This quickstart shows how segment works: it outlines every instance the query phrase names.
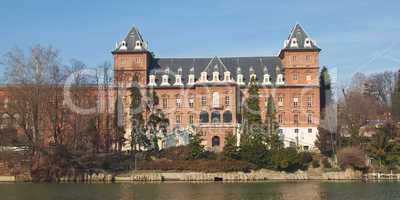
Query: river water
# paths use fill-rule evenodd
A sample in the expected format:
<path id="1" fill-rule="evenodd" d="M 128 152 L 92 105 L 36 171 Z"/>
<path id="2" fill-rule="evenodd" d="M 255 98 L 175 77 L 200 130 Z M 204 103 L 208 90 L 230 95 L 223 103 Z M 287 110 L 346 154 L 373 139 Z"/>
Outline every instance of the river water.
<path id="1" fill-rule="evenodd" d="M 56 184 L 4 183 L 0 184 L 0 199 L 3 200 L 145 200 L 149 199 L 168 200 L 197 200 L 201 199 L 212 200 L 228 200 L 247 199 L 255 200 L 259 199 L 274 200 L 362 200 L 387 200 L 400 199 L 400 183 L 389 182 L 383 183 L 338 182 L 312 182 L 267 182 L 245 183 L 139 183 L 91 184 L 78 184 L 68 183 Z"/>

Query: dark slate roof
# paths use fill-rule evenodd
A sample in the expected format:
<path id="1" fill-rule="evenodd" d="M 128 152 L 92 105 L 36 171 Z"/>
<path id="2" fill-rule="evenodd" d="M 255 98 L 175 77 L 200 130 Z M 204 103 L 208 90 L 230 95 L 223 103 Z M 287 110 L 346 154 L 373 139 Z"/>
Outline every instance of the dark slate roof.
<path id="1" fill-rule="evenodd" d="M 231 78 L 236 81 L 237 81 L 238 68 L 243 75 L 244 81 L 247 85 L 252 70 L 256 75 L 259 83 L 262 83 L 264 72 L 268 72 L 273 83 L 276 81 L 276 71 L 282 70 L 283 66 L 279 57 L 272 56 L 270 57 L 229 57 L 197 58 L 154 58 L 149 73 L 156 75 L 156 82 L 158 86 L 161 82 L 161 75 L 168 73 L 169 75 L 169 81 L 171 85 L 175 82 L 175 76 L 179 71 L 181 74 L 182 82 L 186 85 L 188 80 L 188 76 L 191 72 L 195 74 L 195 81 L 199 80 L 201 71 L 207 71 L 208 79 L 210 82 L 212 79 L 212 71 L 218 71 L 220 76 L 220 80 L 223 80 L 223 75 L 226 70 L 231 71 Z"/>
<path id="2" fill-rule="evenodd" d="M 296 24 L 292 30 L 288 38 L 287 43 L 284 48 L 285 49 L 291 49 L 289 50 L 298 49 L 305 49 L 309 50 L 311 49 L 320 50 L 318 46 L 316 45 L 315 41 L 313 41 L 305 31 L 300 24 Z M 291 47 L 291 45 L 290 45 L 293 38 L 296 38 L 297 40 L 298 47 Z M 309 38 L 311 43 L 311 47 L 304 47 L 306 38 Z"/>
<path id="3" fill-rule="evenodd" d="M 126 43 L 127 48 L 126 50 L 122 50 L 120 49 L 122 45 L 122 41 L 116 45 L 116 47 L 114 51 L 112 52 L 144 52 L 148 50 L 145 48 L 140 49 L 142 50 L 134 49 L 135 47 L 136 41 L 140 41 L 143 45 L 146 45 L 146 43 L 143 38 L 138 28 L 134 26 L 128 33 L 124 39 L 123 41 L 127 42 Z"/>

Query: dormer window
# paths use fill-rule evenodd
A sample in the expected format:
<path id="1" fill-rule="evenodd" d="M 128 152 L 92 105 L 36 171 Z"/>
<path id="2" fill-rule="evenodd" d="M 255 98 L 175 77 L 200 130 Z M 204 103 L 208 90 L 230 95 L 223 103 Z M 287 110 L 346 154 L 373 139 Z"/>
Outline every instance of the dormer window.
<path id="1" fill-rule="evenodd" d="M 183 85 L 181 79 L 181 75 L 177 74 L 176 76 L 175 74 L 175 81 L 174 86 L 179 86 Z"/>
<path id="2" fill-rule="evenodd" d="M 149 84 L 147 85 L 152 86 L 156 86 L 155 79 L 155 75 L 150 75 L 149 78 Z"/>
<path id="3" fill-rule="evenodd" d="M 296 47 L 297 48 L 298 47 L 298 43 L 296 38 L 292 38 L 291 41 L 290 47 Z"/>
<path id="4" fill-rule="evenodd" d="M 189 74 L 188 77 L 188 85 L 193 85 L 194 83 L 194 78 L 195 80 L 194 74 Z"/>
<path id="5" fill-rule="evenodd" d="M 168 81 L 168 75 L 166 74 L 162 76 L 162 81 L 161 86 L 170 86 L 170 85 Z"/>
<path id="6" fill-rule="evenodd" d="M 270 79 L 270 75 L 268 74 L 264 74 L 263 84 L 268 85 L 270 85 L 271 84 Z"/>
<path id="7" fill-rule="evenodd" d="M 220 81 L 219 78 L 219 72 L 218 71 L 214 71 L 213 74 L 213 82 L 219 82 Z"/>
<path id="8" fill-rule="evenodd" d="M 284 74 L 279 74 L 278 73 L 277 78 L 276 84 L 279 85 L 283 85 L 284 84 L 283 75 Z"/>
<path id="9" fill-rule="evenodd" d="M 138 39 L 135 43 L 135 49 L 142 49 L 142 44 Z"/>
<path id="10" fill-rule="evenodd" d="M 224 72 L 224 81 L 228 82 L 231 81 L 230 74 L 230 73 L 231 72 L 228 71 Z"/>
<path id="11" fill-rule="evenodd" d="M 122 41 L 121 45 L 120 50 L 127 50 L 127 46 L 125 41 Z"/>
<path id="12" fill-rule="evenodd" d="M 207 82 L 208 81 L 207 78 L 207 72 L 203 71 L 202 73 L 201 71 L 201 77 L 200 81 L 203 82 Z"/>
<path id="13" fill-rule="evenodd" d="M 238 74 L 237 77 L 237 82 L 239 85 L 243 85 L 244 83 L 243 79 L 243 75 L 242 74 Z"/>
<path id="14" fill-rule="evenodd" d="M 306 38 L 304 43 L 304 47 L 311 47 L 311 40 L 308 38 Z"/>

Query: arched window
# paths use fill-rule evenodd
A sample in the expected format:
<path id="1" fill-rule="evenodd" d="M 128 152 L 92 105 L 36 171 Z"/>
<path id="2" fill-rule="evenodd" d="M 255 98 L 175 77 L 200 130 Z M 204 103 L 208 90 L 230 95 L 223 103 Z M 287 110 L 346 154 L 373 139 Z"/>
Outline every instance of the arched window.
<path id="1" fill-rule="evenodd" d="M 211 115 L 212 124 L 213 123 L 220 123 L 221 122 L 220 117 L 220 113 L 217 111 L 213 111 Z"/>
<path id="2" fill-rule="evenodd" d="M 220 102 L 219 93 L 218 92 L 214 92 L 212 96 L 213 96 L 213 107 L 215 108 L 220 107 Z"/>
<path id="3" fill-rule="evenodd" d="M 212 147 L 219 146 L 220 146 L 220 138 L 217 136 L 213 136 L 212 141 Z"/>
<path id="4" fill-rule="evenodd" d="M 207 112 L 203 111 L 200 113 L 200 123 L 208 123 L 209 121 L 209 116 Z"/>
<path id="5" fill-rule="evenodd" d="M 229 111 L 225 111 L 223 114 L 223 121 L 224 123 L 228 123 L 232 122 L 232 113 Z"/>

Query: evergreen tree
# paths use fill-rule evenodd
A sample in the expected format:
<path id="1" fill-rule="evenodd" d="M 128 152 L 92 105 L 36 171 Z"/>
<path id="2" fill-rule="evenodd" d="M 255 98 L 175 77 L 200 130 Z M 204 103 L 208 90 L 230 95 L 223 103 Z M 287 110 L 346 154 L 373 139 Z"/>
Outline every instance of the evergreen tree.
<path id="1" fill-rule="evenodd" d="M 317 139 L 315 142 L 316 147 L 320 150 L 321 154 L 322 154 L 329 157 L 333 156 L 335 148 L 335 147 L 334 141 L 336 141 L 335 134 L 333 134 L 328 130 L 320 126 L 318 128 L 318 132 Z"/>
<path id="2" fill-rule="evenodd" d="M 242 132 L 244 135 L 248 135 L 256 132 L 260 132 L 260 126 L 262 122 L 261 119 L 260 109 L 259 102 L 259 97 L 258 86 L 255 78 L 251 78 L 250 86 L 248 90 L 248 97 L 245 101 L 245 105 L 242 108 Z"/>
<path id="3" fill-rule="evenodd" d="M 154 90 L 150 91 L 148 89 L 147 94 L 147 99 L 148 97 L 147 106 L 148 112 L 150 112 L 150 115 L 147 124 L 147 128 L 151 136 L 151 140 L 152 146 L 155 150 L 159 150 L 158 142 L 158 138 L 157 134 L 159 133 L 166 134 L 168 125 L 169 125 L 169 120 L 165 116 L 162 110 L 157 108 L 157 106 L 159 103 L 159 99 L 157 95 Z"/>
<path id="4" fill-rule="evenodd" d="M 252 78 L 250 84 L 248 91 L 248 97 L 245 101 L 245 104 L 242 108 L 243 117 L 242 118 L 242 126 L 240 146 L 240 157 L 243 159 L 262 167 L 268 166 L 270 162 L 270 153 L 268 149 L 267 142 L 267 137 L 265 133 L 265 130 L 262 126 L 262 121 L 259 103 L 259 97 L 258 86 L 255 78 Z"/>
<path id="5" fill-rule="evenodd" d="M 223 154 L 224 159 L 229 160 L 235 160 L 240 159 L 240 156 L 237 145 L 237 141 L 236 136 L 232 134 L 228 134 L 225 138 L 225 143 L 222 154 Z"/>
<path id="6" fill-rule="evenodd" d="M 270 149 L 274 150 L 278 150 L 282 148 L 283 148 L 283 142 L 282 142 L 278 133 L 279 127 L 279 123 L 277 122 L 276 115 L 276 109 L 274 103 L 273 97 L 270 95 L 268 98 L 267 104 L 266 121 L 265 123 L 266 125 L 267 138 Z"/>
<path id="7" fill-rule="evenodd" d="M 321 71 L 319 79 L 320 83 L 320 104 L 321 118 L 323 119 L 325 115 L 325 108 L 330 104 L 333 102 L 333 95 L 331 86 L 331 82 L 328 70 L 325 65 Z"/>
<path id="8" fill-rule="evenodd" d="M 393 119 L 397 120 L 395 121 L 400 121 L 400 70 L 396 77 L 396 80 L 395 89 L 392 96 L 392 113 Z"/>
<path id="9" fill-rule="evenodd" d="M 387 123 L 382 126 L 376 129 L 376 133 L 370 138 L 367 144 L 366 148 L 368 155 L 378 162 L 379 166 L 382 167 L 383 165 L 387 166 L 392 169 L 400 168 L 400 147 L 399 138 L 396 138 L 396 133 L 397 129 L 395 125 L 391 123 Z"/>
<path id="10" fill-rule="evenodd" d="M 130 141 L 131 147 L 131 151 L 136 150 L 141 150 L 141 147 L 146 147 L 149 145 L 149 141 L 145 134 L 145 123 L 143 115 L 144 106 L 142 104 L 142 95 L 139 87 L 131 87 L 130 90 L 130 96 L 131 102 L 130 106 L 131 126 L 131 136 Z M 134 81 L 138 81 L 137 76 L 134 76 Z"/>
<path id="11" fill-rule="evenodd" d="M 188 146 L 190 151 L 190 154 L 188 158 L 186 159 L 191 160 L 201 159 L 203 156 L 205 151 L 204 149 L 204 145 L 201 144 L 203 140 L 202 139 L 200 136 L 200 133 L 189 134 L 189 142 Z"/>

